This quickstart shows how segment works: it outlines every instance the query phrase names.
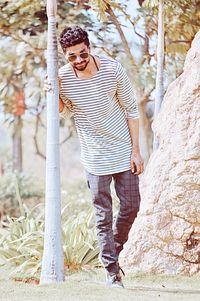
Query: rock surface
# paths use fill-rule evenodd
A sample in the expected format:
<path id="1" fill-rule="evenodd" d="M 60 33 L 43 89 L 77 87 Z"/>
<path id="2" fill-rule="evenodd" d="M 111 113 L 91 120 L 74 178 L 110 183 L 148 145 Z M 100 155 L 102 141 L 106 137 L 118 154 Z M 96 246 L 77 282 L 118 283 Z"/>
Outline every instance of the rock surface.
<path id="1" fill-rule="evenodd" d="M 144 174 L 141 178 L 141 205 L 139 214 L 131 230 L 128 242 L 126 244 L 121 256 L 121 263 L 126 270 L 133 272 L 141 272 L 190 275 L 196 274 L 200 274 L 200 31 L 196 36 L 188 53 L 186 59 L 183 73 L 169 86 L 164 99 L 161 110 L 154 123 L 154 130 L 160 141 L 160 146 L 152 155 L 147 166 Z"/>

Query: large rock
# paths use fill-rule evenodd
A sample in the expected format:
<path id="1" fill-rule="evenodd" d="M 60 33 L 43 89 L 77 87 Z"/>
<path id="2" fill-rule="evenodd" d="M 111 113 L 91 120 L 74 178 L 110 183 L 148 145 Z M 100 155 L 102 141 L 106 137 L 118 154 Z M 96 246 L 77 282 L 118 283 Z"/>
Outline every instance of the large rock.
<path id="1" fill-rule="evenodd" d="M 160 140 L 160 146 L 152 155 L 145 172 L 141 179 L 141 192 L 142 200 L 139 214 L 130 233 L 129 239 L 122 254 L 121 259 L 124 268 L 132 272 L 142 272 L 191 275 L 196 274 L 200 274 L 200 31 L 196 36 L 187 55 L 184 67 L 184 71 L 169 87 L 163 101 L 162 108 L 157 118 L 154 123 L 154 129 Z"/>

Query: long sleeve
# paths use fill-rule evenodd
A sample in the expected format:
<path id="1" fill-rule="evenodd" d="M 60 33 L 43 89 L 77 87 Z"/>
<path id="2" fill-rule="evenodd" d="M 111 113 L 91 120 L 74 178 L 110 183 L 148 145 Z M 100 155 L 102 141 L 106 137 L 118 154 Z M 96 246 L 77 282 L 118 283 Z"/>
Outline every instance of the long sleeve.
<path id="1" fill-rule="evenodd" d="M 69 118 L 73 116 L 73 112 L 71 112 L 67 106 L 67 105 L 64 104 L 64 106 L 63 111 L 59 113 L 59 115 L 61 118 L 65 118 L 63 119 Z"/>
<path id="2" fill-rule="evenodd" d="M 117 88 L 117 97 L 121 105 L 125 110 L 127 119 L 138 119 L 139 117 L 138 107 L 136 101 L 134 94 L 133 89 L 131 85 L 130 81 L 124 69 L 120 63 L 118 63 L 117 66 L 116 70 Z"/>
<path id="3" fill-rule="evenodd" d="M 64 95 L 62 81 L 61 82 L 59 96 L 63 103 L 64 103 L 64 107 L 62 112 L 59 113 L 60 117 L 65 119 L 68 118 L 72 117 L 74 115 L 72 102 Z"/>
<path id="4" fill-rule="evenodd" d="M 63 108 L 62 112 L 59 113 L 60 117 L 65 119 L 68 118 L 72 117 L 74 115 L 73 110 L 72 104 L 70 100 L 69 100 L 60 93 L 60 95 L 59 95 L 61 100 L 62 100 L 64 104 L 64 108 Z"/>

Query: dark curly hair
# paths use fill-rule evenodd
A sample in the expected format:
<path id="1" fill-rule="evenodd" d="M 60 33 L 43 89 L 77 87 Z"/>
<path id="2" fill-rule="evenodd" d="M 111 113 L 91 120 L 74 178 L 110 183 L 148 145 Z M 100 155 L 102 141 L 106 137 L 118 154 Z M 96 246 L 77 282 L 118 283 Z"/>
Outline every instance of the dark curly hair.
<path id="1" fill-rule="evenodd" d="M 67 27 L 64 29 L 60 35 L 59 40 L 60 43 L 64 53 L 65 53 L 67 48 L 81 43 L 84 42 L 86 46 L 89 46 L 90 44 L 88 36 L 88 33 L 80 27 L 79 26 L 76 26 L 72 27 Z"/>

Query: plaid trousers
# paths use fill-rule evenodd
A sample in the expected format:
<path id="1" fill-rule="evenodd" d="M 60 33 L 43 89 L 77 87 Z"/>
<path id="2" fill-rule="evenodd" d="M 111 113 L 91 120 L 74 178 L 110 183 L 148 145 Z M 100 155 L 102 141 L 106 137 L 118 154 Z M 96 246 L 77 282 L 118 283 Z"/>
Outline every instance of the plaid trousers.
<path id="1" fill-rule="evenodd" d="M 139 184 L 139 179 L 137 175 L 132 174 L 131 170 L 109 175 L 94 175 L 86 171 L 87 181 L 92 195 L 92 199 L 95 210 L 97 235 L 102 263 L 109 274 L 115 274 L 119 272 L 118 256 L 128 238 L 128 234 L 139 210 L 140 201 Z M 112 200 L 110 186 L 112 179 L 114 180 L 114 185 L 116 193 L 120 201 L 120 206 L 118 214 L 114 224 L 113 223 Z"/>

